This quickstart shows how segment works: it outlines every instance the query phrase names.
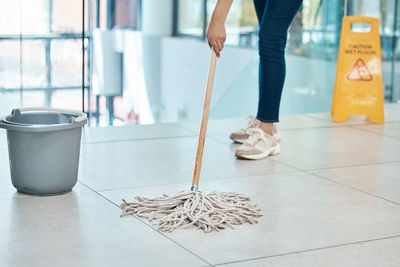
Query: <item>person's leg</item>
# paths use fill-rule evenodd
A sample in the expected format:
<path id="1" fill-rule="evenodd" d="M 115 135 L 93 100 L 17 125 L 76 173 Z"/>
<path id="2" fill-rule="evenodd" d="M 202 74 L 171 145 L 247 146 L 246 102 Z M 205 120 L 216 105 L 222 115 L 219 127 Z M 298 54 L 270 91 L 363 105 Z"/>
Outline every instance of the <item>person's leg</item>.
<path id="1" fill-rule="evenodd" d="M 264 14 L 265 8 L 268 4 L 268 1 L 270 0 L 253 0 L 254 5 L 258 21 L 259 27 L 261 24 L 261 22 Z M 265 125 L 265 123 L 262 123 L 263 128 L 262 129 L 271 135 L 272 135 L 275 129 L 272 127 L 274 127 L 272 123 L 271 125 L 269 124 Z M 261 73 L 261 68 L 259 68 L 259 73 Z M 261 91 L 261 88 L 259 88 L 259 91 Z"/>
<path id="2" fill-rule="evenodd" d="M 253 0 L 254 5 L 256 13 L 258 20 L 259 25 L 260 25 L 264 13 L 265 7 L 268 1 L 269 0 Z"/>
<path id="3" fill-rule="evenodd" d="M 302 0 L 267 0 L 260 23 L 259 36 L 259 53 L 260 57 L 259 76 L 259 99 L 257 119 L 261 121 L 260 128 L 271 135 L 274 133 L 274 123 L 279 121 L 279 109 L 282 91 L 284 83 L 286 69 L 284 57 L 288 28 L 297 11 L 301 4 Z M 254 0 L 255 6 L 257 11 L 256 1 L 257 2 L 262 0 Z M 261 3 L 257 3 L 260 9 Z"/>

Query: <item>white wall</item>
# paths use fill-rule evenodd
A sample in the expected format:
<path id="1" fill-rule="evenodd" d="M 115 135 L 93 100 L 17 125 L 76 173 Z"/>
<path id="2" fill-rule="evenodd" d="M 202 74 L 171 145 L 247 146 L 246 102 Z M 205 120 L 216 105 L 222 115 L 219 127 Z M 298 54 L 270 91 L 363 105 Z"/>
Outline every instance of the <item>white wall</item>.
<path id="1" fill-rule="evenodd" d="M 208 67 L 210 52 L 205 42 L 191 39 L 165 37 L 162 41 L 161 80 L 161 98 L 163 114 L 162 121 L 193 120 L 200 119 Z M 244 117 L 248 115 L 256 115 L 258 100 L 258 67 L 259 61 L 256 49 L 246 49 L 227 46 L 224 50 L 221 58 L 217 60 L 217 64 L 211 108 L 210 117 L 215 118 Z M 329 112 L 336 68 L 336 62 L 289 55 L 286 59 L 287 70 L 281 105 L 281 114 L 291 114 L 311 112 Z"/>
<path id="2" fill-rule="evenodd" d="M 172 34 L 172 26 L 173 4 L 173 0 L 143 0 L 142 3 L 142 30 L 144 34 L 149 35 L 165 35 L 167 36 Z"/>
<path id="3" fill-rule="evenodd" d="M 166 37 L 162 39 L 161 68 L 161 91 L 162 113 L 161 117 L 162 121 L 174 121 L 183 119 L 196 120 L 200 119 L 204 95 L 210 56 L 210 51 L 205 42 L 191 39 Z M 223 96 L 240 73 L 256 55 L 256 51 L 252 49 L 246 49 L 227 47 L 222 53 L 221 58 L 217 60 L 216 72 L 211 106 L 213 107 Z"/>

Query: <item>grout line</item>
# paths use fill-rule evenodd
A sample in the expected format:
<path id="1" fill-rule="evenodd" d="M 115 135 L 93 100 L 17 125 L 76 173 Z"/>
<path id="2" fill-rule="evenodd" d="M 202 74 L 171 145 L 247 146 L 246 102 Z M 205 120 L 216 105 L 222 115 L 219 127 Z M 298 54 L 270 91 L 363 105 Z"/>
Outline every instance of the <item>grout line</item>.
<path id="1" fill-rule="evenodd" d="M 327 120 L 323 118 L 320 118 L 316 116 L 315 117 L 311 114 L 309 113 L 304 114 L 304 115 L 310 118 L 312 118 L 321 121 L 328 122 L 334 124 L 331 126 L 340 126 L 342 125 L 339 125 L 344 123 L 343 127 L 344 126 L 351 125 L 358 125 L 356 124 L 364 125 L 368 125 L 373 123 L 369 122 L 366 120 L 363 122 L 352 123 L 350 122 L 340 122 L 336 123 L 331 121 L 332 120 Z M 318 113 L 321 114 L 328 114 L 329 116 L 329 113 Z"/>
<path id="2" fill-rule="evenodd" d="M 332 125 L 333 127 L 340 126 L 361 126 L 370 125 L 374 125 L 375 123 L 366 120 L 363 122 L 353 122 L 355 123 L 349 122 L 340 122 L 336 123 L 331 121 L 328 121 L 334 125 Z M 316 119 L 318 120 L 327 122 L 327 120 L 322 118 L 314 117 L 314 116 L 310 114 L 306 114 L 304 115 L 310 118 Z M 384 123 L 399 122 L 397 121 L 391 121 L 390 122 L 386 122 Z M 323 113 L 322 113 L 320 114 L 325 114 Z M 341 124 L 343 125 L 340 125 Z"/>
<path id="3" fill-rule="evenodd" d="M 136 216 L 130 215 L 130 217 L 131 217 L 142 223 L 148 227 L 155 231 L 179 247 L 183 249 L 189 253 L 207 264 L 209 265 L 207 266 L 212 266 L 212 264 L 207 261 L 190 250 L 186 248 L 180 244 L 176 241 L 169 237 L 163 233 L 159 231 L 153 226 L 150 224 L 149 224 L 137 217 Z M 99 196 L 112 204 L 121 210 L 122 210 L 120 206 L 108 198 L 101 194 L 84 183 L 80 181 L 79 181 L 82 185 L 86 187 L 93 192 Z"/>
<path id="4" fill-rule="evenodd" d="M 338 126 L 330 125 L 313 126 L 305 127 L 301 127 L 283 128 L 283 129 L 279 127 L 279 123 L 277 127 L 279 131 L 279 132 L 296 131 L 306 130 L 315 129 L 320 129 L 333 128 L 337 128 L 346 127 L 346 125 L 336 125 Z"/>
<path id="5" fill-rule="evenodd" d="M 353 245 L 366 243 L 384 240 L 396 238 L 400 238 L 400 235 L 394 235 L 396 236 L 391 236 L 372 239 L 366 240 L 347 243 L 341 244 L 322 247 L 297 251 L 285 253 L 270 255 L 271 256 L 258 257 L 247 259 L 228 262 L 216 264 L 213 266 L 220 266 L 233 263 L 237 263 L 251 261 L 263 259 L 265 259 L 277 257 L 291 255 L 309 252 L 322 250 L 334 248 L 339 247 L 349 246 Z"/>
<path id="6" fill-rule="evenodd" d="M 81 142 L 85 145 L 108 143 L 126 142 L 135 141 L 157 140 L 183 138 L 194 137 L 198 136 L 198 133 L 189 127 L 174 125 L 173 127 L 179 129 L 185 130 L 193 134 L 188 135 L 174 136 L 156 137 L 150 138 L 139 138 L 125 139 L 105 141 L 83 142 Z M 317 129 L 330 128 L 345 127 L 349 127 L 354 129 L 363 130 L 355 127 L 360 126 L 375 125 L 372 123 L 356 123 L 352 124 L 348 124 L 340 125 L 330 125 L 328 124 L 324 126 L 302 127 L 290 128 L 284 129 L 280 129 L 280 131 L 293 131 L 300 130 Z M 301 114 L 304 116 L 321 121 L 327 122 L 325 119 L 316 118 L 310 115 L 306 114 Z M 227 144 L 223 141 L 216 137 L 207 135 L 207 138 Z M 383 135 L 385 136 L 394 138 L 399 139 L 398 137 Z M 376 134 L 375 132 L 364 130 L 365 131 Z M 384 123 L 399 122 L 397 121 L 392 121 L 390 122 L 386 122 Z"/>
<path id="7" fill-rule="evenodd" d="M 348 126 L 351 128 L 359 130 L 366 132 L 375 134 L 376 135 L 387 137 L 393 138 L 396 139 L 400 139 L 400 137 L 393 136 L 384 134 L 381 134 L 370 130 L 359 128 L 356 126 Z"/>
<path id="8" fill-rule="evenodd" d="M 400 161 L 386 161 L 384 162 L 379 162 L 367 163 L 363 163 L 351 165 L 337 166 L 329 167 L 325 167 L 313 169 L 306 169 L 302 171 L 304 171 L 308 172 L 315 171 L 324 170 L 335 169 L 346 168 L 357 167 L 373 165 L 391 164 L 396 163 L 400 163 Z"/>
<path id="9" fill-rule="evenodd" d="M 349 185 L 338 182 L 332 179 L 327 178 L 311 172 L 315 170 L 302 170 L 295 167 L 288 165 L 290 164 L 285 164 L 285 165 L 293 168 L 300 172 L 302 172 L 316 177 L 327 181 L 341 185 L 351 189 L 368 195 L 373 197 L 381 199 L 396 205 L 400 205 L 400 203 L 393 201 L 389 199 L 384 198 L 362 190 L 351 186 Z M 358 165 L 361 166 L 374 165 L 378 165 L 382 163 L 376 163 L 374 164 L 370 164 Z M 394 161 L 396 162 L 385 162 L 384 164 L 396 163 L 399 161 Z M 334 167 L 337 168 L 347 168 L 345 167 Z M 354 166 L 347 166 L 350 167 L 356 167 Z M 333 169 L 331 168 L 325 168 L 328 169 Z"/>
<path id="10" fill-rule="evenodd" d="M 330 125 L 322 126 L 304 127 L 300 128 L 300 127 L 293 128 L 279 129 L 280 132 L 299 131 L 303 131 L 315 129 L 319 129 L 334 128 L 334 129 L 339 128 L 350 128 L 356 130 L 361 130 L 366 132 L 375 134 L 379 135 L 378 133 L 361 129 L 357 128 L 358 126 L 362 126 L 373 125 L 371 124 L 351 124 L 353 125 L 347 124 L 349 125 Z M 224 144 L 228 144 L 229 145 L 230 144 L 223 140 L 219 138 L 221 137 L 211 136 L 207 135 L 207 138 Z M 382 136 L 400 139 L 399 137 L 392 136 L 386 135 L 381 135 Z"/>
<path id="11" fill-rule="evenodd" d="M 182 126 L 178 125 L 175 125 L 175 127 L 180 129 L 192 132 L 194 134 L 199 135 L 200 127 L 199 127 L 198 131 L 195 131 L 189 127 Z"/>
<path id="12" fill-rule="evenodd" d="M 283 129 L 279 129 L 279 130 L 280 132 L 291 131 L 310 130 L 308 129 L 319 129 L 332 128 L 336 128 L 345 127 L 345 125 L 328 125 L 324 126 L 320 126 L 304 127 L 289 128 Z M 277 127 L 279 128 L 279 126 Z"/>
<path id="13" fill-rule="evenodd" d="M 315 117 L 309 113 L 307 113 L 303 114 L 303 115 L 309 118 L 315 119 L 321 121 L 333 123 L 334 122 L 329 121 L 325 119 L 320 119 L 322 118 Z M 330 114 L 328 113 L 313 113 L 316 114 Z"/>
<path id="14" fill-rule="evenodd" d="M 351 123 L 353 122 L 348 122 L 346 121 L 344 126 L 355 126 L 370 125 L 374 125 L 377 123 L 370 122 L 366 120 L 365 121 L 361 123 L 362 122 L 357 122 Z M 300 114 L 298 115 L 303 115 L 309 118 L 310 118 L 322 121 L 327 122 L 327 120 L 322 118 L 319 118 L 311 114 L 317 114 L 315 113 L 303 113 L 305 114 Z M 389 121 L 385 121 L 384 123 L 396 123 L 400 122 L 400 120 L 393 120 Z M 329 121 L 330 122 L 334 124 L 334 125 L 331 126 L 335 126 L 335 122 Z M 329 114 L 327 113 L 318 113 L 321 114 Z M 339 123 L 338 123 L 336 124 L 341 124 Z"/>
<path id="15" fill-rule="evenodd" d="M 173 136 L 160 137 L 148 138 L 142 138 L 124 139 L 114 140 L 106 141 L 102 141 L 86 142 L 82 142 L 83 145 L 101 144 L 106 143 L 112 143 L 125 142 L 140 141 L 157 140 L 172 139 L 185 138 L 194 137 L 195 136 L 194 134 L 192 135 Z"/>
<path id="16" fill-rule="evenodd" d="M 233 142 L 230 144 L 226 142 L 221 139 L 217 138 L 219 137 L 210 136 L 206 136 L 207 139 L 210 139 L 221 144 L 227 145 L 230 146 L 231 144 L 235 144 Z"/>
<path id="17" fill-rule="evenodd" d="M 381 124 L 386 124 L 399 123 L 400 121 L 400 120 L 389 120 L 391 121 L 386 121 L 383 123 Z M 380 123 L 372 123 L 372 125 L 377 125 Z"/>
<path id="18" fill-rule="evenodd" d="M 295 169 L 295 170 L 300 172 L 304 172 L 305 170 L 297 168 L 297 167 L 291 165 L 281 161 L 277 159 L 275 159 L 271 157 L 271 161 L 272 160 L 276 162 L 284 165 L 291 168 Z"/>
<path id="19" fill-rule="evenodd" d="M 291 131 L 305 130 L 312 129 L 317 129 L 332 128 L 345 127 L 348 125 L 323 125 L 319 126 L 301 127 L 287 128 L 281 129 L 280 130 L 279 125 L 278 123 L 278 128 L 280 132 Z M 223 139 L 218 139 L 221 137 L 216 137 L 207 135 L 207 138 L 214 139 L 212 140 L 217 140 L 224 143 L 224 144 L 228 144 L 227 142 L 223 141 L 221 140 Z M 190 131 L 194 133 L 194 132 L 192 129 L 184 127 L 185 126 L 176 126 L 178 127 L 185 130 Z M 197 134 L 196 134 L 197 136 L 199 135 Z M 227 140 L 229 139 L 227 138 L 226 138 Z M 363 125 L 362 123 L 361 125 Z"/>
<path id="20" fill-rule="evenodd" d="M 268 176 L 278 174 L 286 174 L 298 172 L 302 172 L 301 171 L 295 170 L 289 170 L 287 171 L 283 171 L 267 173 L 255 174 L 244 176 L 246 175 L 234 176 L 228 176 L 221 178 L 204 180 L 204 176 L 203 178 L 202 176 L 203 182 L 215 182 L 228 180 L 235 179 L 248 179 L 253 177 Z M 136 189 L 149 187 L 170 186 L 182 184 L 188 184 L 184 182 L 172 182 L 174 183 L 156 184 L 147 185 L 131 186 L 126 186 L 117 188 L 107 189 L 102 189 L 95 192 L 104 192 L 120 190 L 129 189 Z"/>
<path id="21" fill-rule="evenodd" d="M 393 204 L 399 205 L 400 207 L 400 203 L 390 200 L 386 198 L 375 195 L 366 191 L 364 191 L 355 187 L 339 182 L 332 179 L 327 178 L 316 174 L 312 173 L 306 171 L 306 173 L 307 173 L 314 176 L 319 178 L 325 180 L 341 185 L 346 187 L 357 191 L 379 199 L 387 201 Z"/>
<path id="22" fill-rule="evenodd" d="M 206 139 L 210 139 L 219 143 L 221 143 L 226 145 L 228 144 L 224 142 L 217 137 L 215 137 L 206 133 Z M 199 136 L 199 133 L 196 133 L 193 129 L 187 128 L 186 127 L 177 125 L 176 127 L 177 127 L 184 130 L 192 132 L 196 137 Z"/>
<path id="23" fill-rule="evenodd" d="M 284 164 L 295 169 L 301 172 L 312 175 L 321 179 L 335 183 L 346 187 L 357 191 L 374 197 L 379 198 L 386 201 L 390 202 L 397 205 L 400 205 L 400 203 L 378 196 L 373 194 L 356 188 L 342 183 L 336 181 L 322 176 L 316 174 L 311 172 L 311 170 L 302 170 L 295 167 L 293 167 L 287 164 Z M 378 165 L 382 163 L 376 163 L 374 164 L 370 164 L 358 165 L 361 166 L 374 165 Z M 386 162 L 383 164 L 397 163 L 397 161 L 393 162 Z M 345 167 L 334 167 L 337 168 L 347 168 Z M 356 167 L 354 166 L 347 166 L 350 167 Z M 328 169 L 333 169 L 331 168 L 325 168 Z"/>

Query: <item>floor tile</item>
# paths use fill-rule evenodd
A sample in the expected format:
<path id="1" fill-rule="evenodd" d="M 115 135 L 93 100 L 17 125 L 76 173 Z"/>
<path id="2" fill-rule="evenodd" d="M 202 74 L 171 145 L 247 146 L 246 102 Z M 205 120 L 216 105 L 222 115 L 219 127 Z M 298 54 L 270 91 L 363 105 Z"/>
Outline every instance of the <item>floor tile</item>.
<path id="1" fill-rule="evenodd" d="M 386 103 L 384 104 L 385 108 L 391 108 L 400 110 L 400 103 Z"/>
<path id="2" fill-rule="evenodd" d="M 86 143 L 101 142 L 107 142 L 129 140 L 161 138 L 194 135 L 191 131 L 186 130 L 179 127 L 176 127 L 174 123 L 170 123 L 168 124 L 162 124 L 140 125 L 129 125 L 114 127 L 85 127 L 82 134 L 82 142 Z"/>
<path id="3" fill-rule="evenodd" d="M 180 137 L 182 138 L 160 139 L 107 143 L 87 144 L 82 147 L 79 180 L 97 190 L 115 189 L 126 187 L 178 183 L 186 182 L 191 183 L 197 146 L 197 137 Z M 293 171 L 293 169 L 270 159 L 255 161 L 249 161 L 237 160 L 233 155 L 236 146 L 224 144 L 208 139 L 205 146 L 201 176 L 204 180 L 264 174 L 268 173 Z"/>
<path id="4" fill-rule="evenodd" d="M 326 121 L 331 123 L 331 125 L 354 125 L 367 124 L 371 124 L 371 122 L 367 120 L 367 116 L 354 116 L 356 115 L 349 116 L 347 121 L 346 122 L 336 123 L 332 122 L 332 116 L 328 113 L 309 113 L 311 114 L 306 114 L 306 116 Z M 384 107 L 385 121 L 387 122 L 400 121 L 400 104 L 385 104 Z"/>
<path id="5" fill-rule="evenodd" d="M 200 182 L 202 192 L 219 191 L 234 191 L 243 193 L 251 197 L 253 201 L 261 207 L 264 214 L 257 225 L 245 225 L 223 231 L 206 234 L 197 229 L 181 229 L 167 235 L 212 264 L 248 259 L 342 244 L 398 235 L 400 234 L 400 206 L 392 203 L 303 172 L 284 173 L 232 179 L 228 182 L 220 180 Z M 122 197 L 129 200 L 138 195 L 150 197 L 160 196 L 162 192 L 171 195 L 185 188 L 185 184 L 181 184 L 99 192 L 119 205 Z"/>
<path id="6" fill-rule="evenodd" d="M 302 170 L 324 168 L 340 167 L 365 164 L 400 161 L 400 140 L 394 138 L 382 136 L 370 132 L 364 131 L 349 127 L 332 127 L 328 128 L 318 128 L 286 131 L 282 131 L 281 154 L 274 156 L 275 160 L 279 161 Z"/>
<path id="7" fill-rule="evenodd" d="M 279 129 L 285 130 L 288 129 L 302 129 L 306 128 L 325 127 L 332 126 L 331 122 L 317 119 L 311 117 L 306 115 L 288 115 L 286 116 L 281 116 L 280 121 L 278 124 Z"/>
<path id="8" fill-rule="evenodd" d="M 300 266 L 315 267 L 337 267 L 341 266 L 364 267 L 398 267 L 400 264 L 400 237 L 392 238 L 343 246 L 324 249 L 293 254 L 256 260 L 240 262 L 229 264 L 219 265 L 226 267 L 266 267 L 264 266 L 273 267 L 296 267 Z"/>
<path id="9" fill-rule="evenodd" d="M 385 107 L 385 121 L 387 122 L 400 121 L 400 104 L 386 104 Z"/>
<path id="10" fill-rule="evenodd" d="M 342 168 L 327 169 L 311 171 L 311 173 L 336 181 L 375 195 L 391 200 L 400 204 L 400 195 L 399 191 L 400 187 L 400 162 L 395 163 L 377 164 Z"/>
<path id="11" fill-rule="evenodd" d="M 234 118 L 230 119 L 226 119 L 210 120 L 208 124 L 207 132 L 207 136 L 218 139 L 218 140 L 229 143 L 233 143 L 232 142 L 229 137 L 231 133 L 247 126 L 247 120 L 244 118 Z M 309 117 L 305 115 L 289 115 L 285 116 L 281 116 L 278 125 L 278 130 L 299 129 L 307 128 L 324 127 L 333 125 L 329 122 Z M 194 133 L 198 133 L 200 124 L 197 122 L 181 122 L 176 124 L 183 128 L 193 131 Z"/>
<path id="12" fill-rule="evenodd" d="M 330 113 L 310 113 L 305 115 L 311 118 L 318 119 L 327 123 L 332 126 L 354 125 L 358 125 L 371 124 L 371 122 L 367 120 L 367 116 L 361 116 L 355 115 L 349 116 L 346 122 L 342 122 L 338 123 L 332 121 L 332 117 Z"/>
<path id="13" fill-rule="evenodd" d="M 30 195 L 19 193 L 17 191 L 13 186 L 12 184 L 10 172 L 8 152 L 7 150 L 0 150 L 0 200 L 16 198 L 23 198 L 30 197 Z M 85 187 L 78 182 L 73 189 L 74 192 L 89 192 L 90 190 Z"/>
<path id="14" fill-rule="evenodd" d="M 380 134 L 382 135 L 400 138 L 400 122 L 391 122 L 382 124 L 377 124 L 358 126 L 352 126 L 358 129 L 364 130 Z"/>
<path id="15" fill-rule="evenodd" d="M 187 251 L 134 218 L 120 218 L 120 209 L 95 193 L 80 194 L 76 193 L 70 193 L 65 195 L 54 197 L 19 198 L 0 201 L 0 266 L 136 266 L 204 266 L 205 262 L 194 256 Z"/>
<path id="16" fill-rule="evenodd" d="M 247 124 L 247 120 L 244 118 L 232 118 L 230 119 L 213 119 L 208 121 L 207 130 L 207 137 L 217 139 L 224 142 L 232 143 L 229 137 L 231 132 L 232 132 L 245 127 Z M 189 130 L 197 135 L 199 134 L 200 128 L 200 122 L 190 121 L 177 122 L 177 125 L 182 128 Z"/>

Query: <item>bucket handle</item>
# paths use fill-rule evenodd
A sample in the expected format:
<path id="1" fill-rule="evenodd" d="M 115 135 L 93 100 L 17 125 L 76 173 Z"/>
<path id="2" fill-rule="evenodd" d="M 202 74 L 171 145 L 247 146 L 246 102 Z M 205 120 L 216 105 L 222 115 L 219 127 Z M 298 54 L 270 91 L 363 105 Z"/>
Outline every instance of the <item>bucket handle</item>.
<path id="1" fill-rule="evenodd" d="M 72 114 L 76 116 L 73 121 L 78 123 L 83 121 L 87 120 L 87 116 L 85 113 L 73 110 L 63 109 L 54 108 L 44 107 L 24 107 L 26 108 L 21 108 L 13 109 L 11 113 L 11 114 L 15 115 L 19 115 L 23 112 L 38 111 L 48 111 L 53 112 L 68 113 Z"/>
<path id="2" fill-rule="evenodd" d="M 351 33 L 352 34 L 374 34 L 378 32 L 379 34 L 379 19 L 374 17 L 360 16 L 345 16 L 347 17 L 343 17 L 343 25 L 345 29 L 348 33 L 347 34 Z M 353 24 L 354 23 L 366 23 L 371 25 L 370 31 L 368 32 L 353 32 L 351 29 L 351 24 Z"/>

